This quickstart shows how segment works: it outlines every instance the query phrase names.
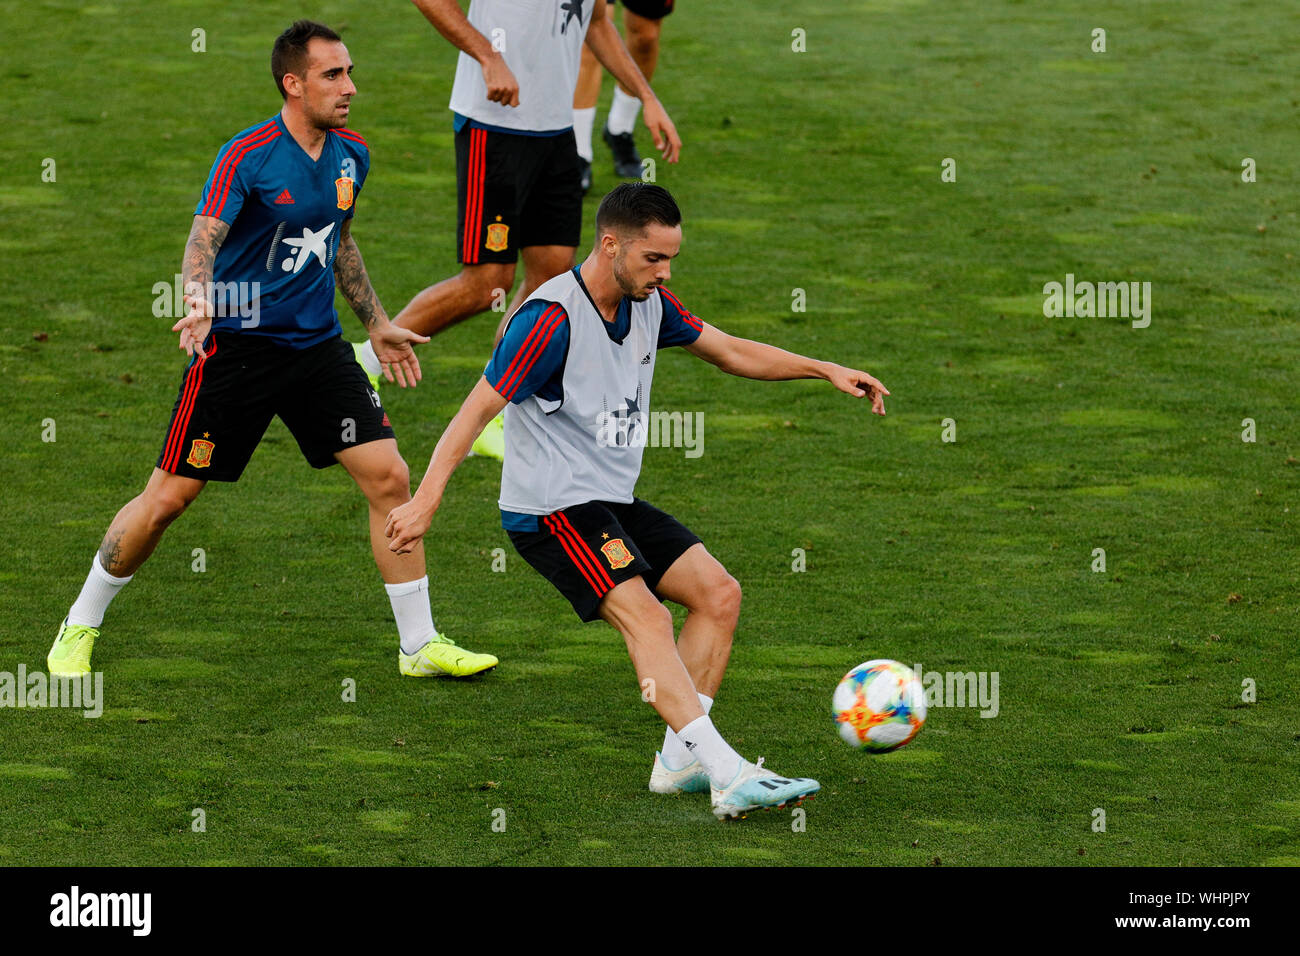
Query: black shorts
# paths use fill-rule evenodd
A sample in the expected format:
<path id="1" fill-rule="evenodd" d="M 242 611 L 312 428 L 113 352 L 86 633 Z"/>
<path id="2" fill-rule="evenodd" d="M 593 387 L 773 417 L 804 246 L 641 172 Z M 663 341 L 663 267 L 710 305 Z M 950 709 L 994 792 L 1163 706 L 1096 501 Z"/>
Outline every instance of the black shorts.
<path id="1" fill-rule="evenodd" d="M 373 390 L 350 345 L 340 336 L 300 350 L 280 346 L 263 336 L 215 331 L 204 345 L 206 358 L 194 356 L 184 375 L 157 467 L 169 473 L 202 480 L 237 481 L 273 417 L 278 415 L 293 434 L 308 462 L 316 469 L 335 464 L 335 453 L 349 447 L 395 436 L 377 393 Z"/>
<path id="2" fill-rule="evenodd" d="M 537 245 L 577 246 L 580 240 L 582 208 L 581 167 L 572 130 L 553 136 L 533 136 L 473 128 L 467 122 L 455 136 L 458 186 L 458 260 L 463 264 L 516 263 L 519 248 Z"/>
<path id="3" fill-rule="evenodd" d="M 539 518 L 539 532 L 508 532 L 518 553 L 566 597 L 585 623 L 599 619 L 599 604 L 606 593 L 619 583 L 640 575 L 653 593 L 663 575 L 684 552 L 702 540 L 668 514 L 637 498 L 631 503 L 591 502 L 573 506 Z"/>
<path id="4" fill-rule="evenodd" d="M 648 19 L 657 20 L 662 19 L 673 11 L 674 0 L 620 0 L 627 10 Z"/>

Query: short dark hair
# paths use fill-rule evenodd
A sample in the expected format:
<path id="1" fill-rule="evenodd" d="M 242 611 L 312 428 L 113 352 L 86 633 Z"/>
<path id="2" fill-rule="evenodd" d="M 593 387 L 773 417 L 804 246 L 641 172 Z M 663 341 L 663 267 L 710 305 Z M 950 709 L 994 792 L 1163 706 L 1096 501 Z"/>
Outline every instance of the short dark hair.
<path id="1" fill-rule="evenodd" d="M 670 227 L 680 225 L 682 218 L 680 210 L 670 193 L 661 186 L 637 181 L 620 183 L 602 199 L 595 217 L 597 243 L 604 232 L 611 230 L 622 232 L 642 232 L 649 223 L 654 222 Z"/>
<path id="2" fill-rule="evenodd" d="M 318 38 L 333 42 L 342 42 L 339 34 L 323 24 L 305 19 L 300 19 L 278 36 L 274 44 L 271 56 L 271 70 L 277 86 L 283 98 L 288 99 L 282 79 L 288 73 L 299 75 L 305 66 L 308 46 L 311 39 Z"/>

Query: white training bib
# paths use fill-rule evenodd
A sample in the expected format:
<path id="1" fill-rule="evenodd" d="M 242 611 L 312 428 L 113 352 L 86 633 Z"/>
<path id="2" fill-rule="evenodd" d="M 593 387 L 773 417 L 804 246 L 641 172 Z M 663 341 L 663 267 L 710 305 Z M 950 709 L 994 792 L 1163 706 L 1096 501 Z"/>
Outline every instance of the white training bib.
<path id="1" fill-rule="evenodd" d="M 631 503 L 639 475 L 650 416 L 651 389 L 664 304 L 657 289 L 643 302 L 630 301 L 631 325 L 621 344 L 609 338 L 606 324 L 572 270 L 542 284 L 530 298 L 557 303 L 568 313 L 569 347 L 562 377 L 562 399 L 548 401 L 534 395 L 517 404 L 507 404 L 505 419 L 505 455 L 499 504 L 502 510 L 541 515 L 593 500 Z"/>

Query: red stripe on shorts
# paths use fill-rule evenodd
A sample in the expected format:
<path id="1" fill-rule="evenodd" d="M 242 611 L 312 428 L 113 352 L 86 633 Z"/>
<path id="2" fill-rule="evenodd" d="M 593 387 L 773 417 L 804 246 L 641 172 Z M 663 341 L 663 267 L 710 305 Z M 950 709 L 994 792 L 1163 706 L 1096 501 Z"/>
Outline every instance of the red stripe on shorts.
<path id="1" fill-rule="evenodd" d="M 199 357 L 188 372 L 181 403 L 167 440 L 162 466 L 163 470 L 173 474 L 178 466 L 180 452 L 183 445 L 183 438 L 188 428 L 197 394 L 201 385 L 206 357 Z M 208 358 L 216 352 L 216 341 L 214 335 L 211 340 L 211 347 L 207 353 Z"/>
<path id="2" fill-rule="evenodd" d="M 565 514 L 561 511 L 554 514 L 560 524 L 565 527 L 595 568 L 600 578 L 606 586 L 606 590 L 614 588 L 614 582 L 590 548 L 577 532 Z"/>
<path id="3" fill-rule="evenodd" d="M 480 129 L 470 129 L 470 140 L 465 228 L 463 240 L 464 263 L 469 264 L 477 264 L 479 260 L 483 209 L 483 196 L 485 189 L 485 158 L 487 131 Z"/>
<path id="4" fill-rule="evenodd" d="M 548 529 L 554 535 L 579 571 L 598 597 L 602 597 L 610 588 L 602 588 L 600 580 L 593 576 L 588 566 L 583 563 L 580 553 L 576 552 L 568 539 L 567 534 L 560 526 L 554 515 L 543 517 Z"/>

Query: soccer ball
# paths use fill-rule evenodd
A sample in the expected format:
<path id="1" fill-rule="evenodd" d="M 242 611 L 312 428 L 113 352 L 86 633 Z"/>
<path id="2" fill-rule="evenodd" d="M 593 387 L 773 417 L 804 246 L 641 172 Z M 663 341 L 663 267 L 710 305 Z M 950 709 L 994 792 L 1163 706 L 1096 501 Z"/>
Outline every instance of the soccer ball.
<path id="1" fill-rule="evenodd" d="M 926 718 L 925 694 L 921 683 L 910 668 L 896 661 L 882 659 L 868 661 L 850 670 L 839 683 L 832 698 L 832 714 L 841 737 L 846 743 L 871 753 L 885 753 L 895 750 L 911 741 L 920 730 Z"/>

